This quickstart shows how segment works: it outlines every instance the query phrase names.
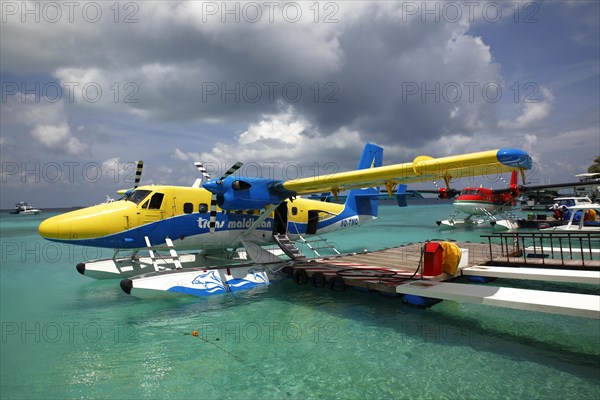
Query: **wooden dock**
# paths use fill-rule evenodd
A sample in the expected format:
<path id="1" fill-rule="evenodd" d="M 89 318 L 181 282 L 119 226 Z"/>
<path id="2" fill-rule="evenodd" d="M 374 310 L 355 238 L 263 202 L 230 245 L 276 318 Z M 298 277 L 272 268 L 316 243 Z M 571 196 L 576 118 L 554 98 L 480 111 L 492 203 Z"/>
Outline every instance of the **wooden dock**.
<path id="1" fill-rule="evenodd" d="M 334 290 L 344 290 L 349 287 L 399 296 L 420 296 L 426 299 L 442 299 L 578 316 L 600 319 L 600 296 L 497 287 L 447 282 L 460 275 L 462 270 L 467 271 L 464 275 L 598 284 L 600 273 L 592 271 L 600 261 L 594 260 L 573 260 L 554 260 L 509 256 L 513 266 L 507 267 L 505 250 L 501 244 L 465 242 L 454 242 L 463 252 L 456 275 L 442 273 L 436 276 L 423 276 L 423 250 L 426 243 L 420 242 L 372 252 L 357 253 L 317 259 L 299 259 L 293 261 L 294 282 L 301 285 L 310 283 L 314 287 L 328 287 Z M 502 267 L 497 266 L 500 260 L 505 260 Z M 531 267 L 538 268 L 519 268 L 515 265 Z M 559 265 L 560 261 L 561 270 L 556 269 Z"/>
<path id="2" fill-rule="evenodd" d="M 453 277 L 447 274 L 435 276 L 424 276 L 418 271 L 422 261 L 422 252 L 425 242 L 419 242 L 372 252 L 356 253 L 343 255 L 315 260 L 302 259 L 294 262 L 294 273 L 298 282 L 303 283 L 311 282 L 314 286 L 313 275 L 318 273 L 324 275 L 326 283 L 336 276 L 342 278 L 346 286 L 359 287 L 375 291 L 395 293 L 395 286 L 403 283 L 410 279 L 424 279 L 436 281 L 443 281 Z M 470 242 L 454 242 L 461 248 L 466 259 L 461 261 L 465 267 L 486 264 L 489 260 L 489 248 L 487 244 Z M 500 252 L 500 246 L 493 245 L 493 252 Z M 320 275 L 316 286 L 324 286 Z"/>

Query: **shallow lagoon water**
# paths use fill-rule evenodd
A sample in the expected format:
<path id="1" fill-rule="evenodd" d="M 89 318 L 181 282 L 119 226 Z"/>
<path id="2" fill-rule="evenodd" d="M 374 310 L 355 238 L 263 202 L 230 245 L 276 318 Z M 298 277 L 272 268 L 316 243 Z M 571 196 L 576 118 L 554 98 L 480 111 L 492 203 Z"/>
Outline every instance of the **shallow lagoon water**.
<path id="1" fill-rule="evenodd" d="M 117 281 L 96 281 L 79 275 L 73 266 L 87 258 L 110 256 L 110 252 L 50 243 L 37 236 L 37 225 L 52 212 L 36 216 L 1 215 L 0 318 L 2 322 L 0 392 L 2 399 L 41 398 L 230 398 L 234 399 L 377 398 L 474 398 L 481 399 L 514 398 L 600 399 L 600 321 L 445 301 L 427 310 L 413 309 L 396 299 L 351 290 L 341 293 L 294 284 L 291 280 L 255 290 L 211 297 L 145 301 L 123 294 Z M 401 209 L 389 206 L 381 207 L 379 219 L 370 225 L 327 236 L 342 251 L 372 250 L 435 237 L 477 241 L 485 229 L 440 233 L 433 221 L 449 216 L 451 208 L 445 204 Z M 600 294 L 598 287 L 497 280 L 494 284 Z"/>

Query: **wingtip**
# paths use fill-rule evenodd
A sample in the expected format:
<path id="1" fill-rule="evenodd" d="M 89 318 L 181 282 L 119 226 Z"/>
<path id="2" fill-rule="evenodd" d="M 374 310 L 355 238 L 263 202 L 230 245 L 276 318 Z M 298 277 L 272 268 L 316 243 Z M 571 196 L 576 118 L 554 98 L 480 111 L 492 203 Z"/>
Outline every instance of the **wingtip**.
<path id="1" fill-rule="evenodd" d="M 510 148 L 502 148 L 498 150 L 497 155 L 498 161 L 507 166 L 516 168 L 531 169 L 532 165 L 532 160 L 529 154 L 525 151 L 520 149 Z"/>

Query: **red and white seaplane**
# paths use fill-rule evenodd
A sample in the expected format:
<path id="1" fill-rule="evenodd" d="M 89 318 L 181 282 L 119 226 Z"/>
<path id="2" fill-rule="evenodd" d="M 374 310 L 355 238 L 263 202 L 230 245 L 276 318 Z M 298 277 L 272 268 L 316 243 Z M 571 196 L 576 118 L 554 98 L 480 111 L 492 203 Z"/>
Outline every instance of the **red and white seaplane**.
<path id="1" fill-rule="evenodd" d="M 456 197 L 453 204 L 456 211 L 448 219 L 435 221 L 441 229 L 466 228 L 477 227 L 489 222 L 494 231 L 509 231 L 518 229 L 518 217 L 513 214 L 512 210 L 520 196 L 527 192 L 545 189 L 555 189 L 597 185 L 597 182 L 584 183 L 580 182 L 575 182 L 552 184 L 534 186 L 518 185 L 517 171 L 513 171 L 507 188 L 495 189 L 481 187 L 467 187 L 460 191 L 446 187 L 440 188 L 436 192 L 440 199 L 450 199 Z M 467 216 L 463 218 L 457 218 L 461 213 Z M 525 179 L 522 173 L 521 178 L 524 183 Z"/>
<path id="2" fill-rule="evenodd" d="M 517 173 L 515 170 L 511 175 L 511 180 L 508 188 L 502 189 L 494 189 L 481 187 L 466 187 L 460 193 L 453 189 L 442 188 L 438 189 L 438 197 L 443 199 L 455 197 L 458 194 L 453 204 L 456 211 L 447 220 L 439 220 L 435 222 L 442 230 L 462 227 L 469 228 L 476 227 L 489 222 L 495 231 L 503 231 L 518 229 L 517 218 L 511 211 L 521 193 L 520 192 L 517 180 Z M 457 218 L 461 213 L 467 216 L 463 218 Z"/>

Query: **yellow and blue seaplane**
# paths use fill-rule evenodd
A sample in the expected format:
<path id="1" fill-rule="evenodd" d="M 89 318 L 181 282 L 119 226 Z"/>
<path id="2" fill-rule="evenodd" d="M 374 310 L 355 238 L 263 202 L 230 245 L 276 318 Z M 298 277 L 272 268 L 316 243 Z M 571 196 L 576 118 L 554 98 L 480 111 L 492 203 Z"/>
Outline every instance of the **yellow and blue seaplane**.
<path id="1" fill-rule="evenodd" d="M 407 183 L 444 179 L 448 184 L 451 179 L 529 169 L 532 163 L 530 156 L 522 150 L 506 148 L 439 158 L 419 156 L 411 162 L 382 166 L 383 148 L 373 144 L 366 144 L 357 170 L 292 180 L 243 177 L 239 174 L 242 163 L 236 163 L 218 179 L 211 179 L 202 164 L 195 163 L 205 180 L 198 179 L 192 187 L 157 185 L 139 185 L 143 163 L 139 162 L 134 188 L 126 191 L 120 200 L 62 214 L 45 220 L 39 226 L 39 234 L 46 239 L 57 242 L 114 249 L 114 257 L 78 263 L 77 269 L 80 273 L 97 279 L 122 278 L 121 287 L 126 293 L 141 297 L 153 297 L 157 294 L 188 294 L 201 296 L 247 289 L 289 277 L 287 266 L 290 259 L 304 257 L 294 245 L 294 241 L 360 225 L 377 217 L 379 186 L 386 187 L 390 196 L 400 196 Z M 330 191 L 336 196 L 343 191 L 349 191 L 345 203 L 340 205 L 298 196 Z M 234 256 L 245 253 L 248 262 L 234 265 L 218 265 L 218 260 L 231 263 Z M 284 259 L 260 246 L 275 243 Z M 168 251 L 168 255 L 159 256 L 161 250 Z M 140 251 L 147 251 L 149 255 L 140 255 Z M 400 188 L 395 194 L 392 187 Z M 193 252 L 179 254 L 181 250 Z M 124 250 L 130 254 L 120 256 Z"/>

